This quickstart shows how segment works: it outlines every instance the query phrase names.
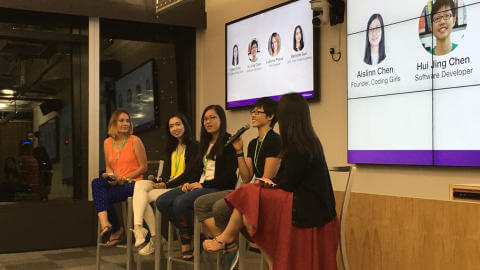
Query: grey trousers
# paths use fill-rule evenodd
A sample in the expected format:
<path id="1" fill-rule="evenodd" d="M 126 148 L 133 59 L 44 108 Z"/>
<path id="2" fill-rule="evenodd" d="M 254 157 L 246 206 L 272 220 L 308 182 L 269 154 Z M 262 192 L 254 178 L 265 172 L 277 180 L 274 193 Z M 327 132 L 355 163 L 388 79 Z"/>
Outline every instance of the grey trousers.
<path id="1" fill-rule="evenodd" d="M 194 205 L 194 209 L 196 214 L 201 222 L 209 218 L 213 217 L 215 221 L 215 225 L 221 229 L 225 229 L 231 216 L 231 212 L 224 199 L 225 197 L 234 190 L 225 190 L 223 191 L 215 192 L 200 196 L 195 200 Z"/>

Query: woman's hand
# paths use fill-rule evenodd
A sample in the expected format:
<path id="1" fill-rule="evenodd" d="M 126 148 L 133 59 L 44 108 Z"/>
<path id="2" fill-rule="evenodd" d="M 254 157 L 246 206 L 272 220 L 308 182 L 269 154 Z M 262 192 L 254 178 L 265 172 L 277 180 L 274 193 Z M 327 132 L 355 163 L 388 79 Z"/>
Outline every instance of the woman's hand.
<path id="1" fill-rule="evenodd" d="M 164 189 L 166 188 L 166 184 L 163 182 L 157 182 L 159 183 L 152 182 L 152 187 L 155 189 Z"/>
<path id="2" fill-rule="evenodd" d="M 243 151 L 243 141 L 241 137 L 241 136 L 237 138 L 232 144 L 232 145 L 234 148 L 237 154 L 242 153 Z M 232 136 L 234 136 L 233 134 Z"/>
<path id="3" fill-rule="evenodd" d="M 183 192 L 187 192 L 190 191 L 190 183 L 185 183 L 184 185 L 183 183 L 182 190 Z"/>
<path id="4" fill-rule="evenodd" d="M 256 181 L 256 183 L 259 183 L 262 187 L 267 188 L 274 188 L 276 185 L 271 179 L 267 178 L 257 178 Z"/>
<path id="5" fill-rule="evenodd" d="M 122 185 L 126 182 L 128 181 L 124 178 L 122 177 L 118 177 L 120 178 L 116 178 L 118 179 L 115 181 L 117 185 Z"/>
<path id="6" fill-rule="evenodd" d="M 203 187 L 199 182 L 195 182 L 191 184 L 190 185 L 190 190 L 199 189 L 203 188 Z"/>

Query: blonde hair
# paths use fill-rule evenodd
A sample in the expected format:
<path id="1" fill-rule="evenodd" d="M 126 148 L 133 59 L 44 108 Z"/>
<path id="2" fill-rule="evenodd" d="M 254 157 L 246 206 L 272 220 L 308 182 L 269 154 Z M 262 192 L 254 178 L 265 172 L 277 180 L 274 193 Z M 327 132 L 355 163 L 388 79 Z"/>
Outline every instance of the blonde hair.
<path id="1" fill-rule="evenodd" d="M 118 134 L 117 124 L 119 116 L 123 113 L 127 115 L 129 119 L 131 119 L 130 114 L 126 111 L 122 109 L 118 109 L 114 111 L 111 116 L 108 125 L 108 135 L 113 138 L 115 138 Z M 129 135 L 133 134 L 133 126 L 131 122 L 130 121 L 130 125 L 128 133 Z"/>

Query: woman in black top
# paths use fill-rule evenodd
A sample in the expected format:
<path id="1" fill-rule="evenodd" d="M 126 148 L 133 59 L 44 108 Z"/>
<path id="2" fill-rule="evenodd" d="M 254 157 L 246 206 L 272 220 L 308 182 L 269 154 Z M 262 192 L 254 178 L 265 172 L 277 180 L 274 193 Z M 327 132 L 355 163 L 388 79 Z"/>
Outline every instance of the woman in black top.
<path id="1" fill-rule="evenodd" d="M 282 163 L 278 175 L 273 179 L 262 178 L 263 185 L 274 188 L 262 188 L 258 185 L 253 184 L 244 186 L 231 193 L 225 199 L 230 206 L 234 208 L 232 215 L 225 231 L 213 240 L 206 240 L 203 245 L 206 250 L 212 251 L 227 249 L 235 239 L 239 231 L 245 228 L 247 232 L 244 236 L 258 244 L 266 256 L 270 269 L 337 269 L 336 256 L 338 241 L 339 226 L 335 208 L 335 201 L 328 171 L 321 144 L 312 127 L 308 104 L 300 94 L 286 94 L 280 99 L 278 112 L 279 124 L 282 141 Z"/>
<path id="2" fill-rule="evenodd" d="M 281 138 L 273 129 L 277 121 L 277 102 L 271 98 L 267 97 L 263 97 L 256 101 L 254 107 L 251 111 L 252 127 L 257 128 L 258 132 L 258 137 L 251 140 L 248 146 L 247 158 L 243 151 L 243 142 L 240 136 L 233 144 L 236 154 L 238 163 L 239 173 L 244 184 L 250 183 L 253 176 L 272 178 L 276 175 L 280 165 L 280 160 L 279 155 L 281 148 Z M 203 222 L 208 232 L 212 237 L 217 236 L 224 230 L 232 213 L 223 198 L 234 190 L 225 190 L 200 196 L 195 202 L 195 212 L 200 222 Z M 232 250 L 236 248 L 236 246 L 232 246 Z"/>
<path id="3" fill-rule="evenodd" d="M 183 259 L 191 259 L 193 254 L 191 243 L 193 232 L 193 204 L 196 198 L 202 195 L 228 189 L 233 189 L 237 179 L 236 175 L 237 163 L 235 151 L 231 145 L 224 147 L 224 145 L 230 136 L 226 131 L 226 119 L 224 109 L 218 105 L 210 105 L 204 111 L 202 115 L 202 124 L 200 146 L 203 166 L 203 170 L 199 179 L 195 179 L 186 183 L 180 188 L 176 188 L 162 195 L 156 200 L 156 204 L 159 210 L 176 224 L 174 225 L 179 229 L 182 246 L 181 250 Z"/>
<path id="4" fill-rule="evenodd" d="M 133 194 L 133 207 L 134 223 L 135 247 L 141 246 L 145 241 L 147 231 L 143 226 L 143 221 L 145 221 L 151 233 L 150 242 L 138 251 L 140 255 L 148 255 L 154 252 L 154 241 L 156 233 L 155 228 L 155 217 L 152 209 L 150 203 L 156 200 L 159 196 L 168 191 L 172 188 L 183 185 L 185 182 L 197 180 L 201 172 L 201 165 L 199 155 L 199 143 L 194 140 L 191 128 L 185 116 L 180 113 L 175 113 L 168 118 L 165 131 L 167 138 L 167 142 L 165 150 L 166 156 L 163 167 L 161 178 L 156 181 L 146 180 L 141 180 L 136 183 Z"/>

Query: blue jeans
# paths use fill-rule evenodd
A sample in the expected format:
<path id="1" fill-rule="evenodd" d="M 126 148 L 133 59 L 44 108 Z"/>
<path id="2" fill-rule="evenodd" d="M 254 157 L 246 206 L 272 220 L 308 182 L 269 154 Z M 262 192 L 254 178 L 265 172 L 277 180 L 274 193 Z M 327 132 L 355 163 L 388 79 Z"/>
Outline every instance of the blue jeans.
<path id="1" fill-rule="evenodd" d="M 179 187 L 165 193 L 156 199 L 156 206 L 163 215 L 167 216 L 170 221 L 172 221 L 179 230 L 182 244 L 187 244 L 191 243 L 193 232 L 193 214 L 194 201 L 200 196 L 219 191 L 217 188 L 205 188 L 197 189 L 184 193 Z"/>

